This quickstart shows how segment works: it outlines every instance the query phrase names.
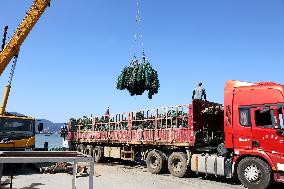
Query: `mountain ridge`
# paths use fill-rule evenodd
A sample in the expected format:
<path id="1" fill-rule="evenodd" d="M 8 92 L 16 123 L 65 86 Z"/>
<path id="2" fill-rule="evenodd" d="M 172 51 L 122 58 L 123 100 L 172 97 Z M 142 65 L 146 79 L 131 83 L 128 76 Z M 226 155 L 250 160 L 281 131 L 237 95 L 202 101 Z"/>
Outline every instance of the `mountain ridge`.
<path id="1" fill-rule="evenodd" d="M 46 130 L 47 130 L 53 133 L 58 132 L 61 130 L 61 126 L 65 125 L 63 124 L 65 123 L 55 123 L 49 120 L 45 119 L 36 119 L 36 127 L 39 123 L 43 123 L 43 129 Z"/>

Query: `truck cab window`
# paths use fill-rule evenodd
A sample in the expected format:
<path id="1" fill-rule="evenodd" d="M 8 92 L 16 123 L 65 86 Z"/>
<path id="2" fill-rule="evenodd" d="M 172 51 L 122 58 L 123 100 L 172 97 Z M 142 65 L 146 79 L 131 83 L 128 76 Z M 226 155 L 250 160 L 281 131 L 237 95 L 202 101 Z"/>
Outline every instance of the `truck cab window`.
<path id="1" fill-rule="evenodd" d="M 262 110 L 255 110 L 255 122 L 256 126 L 269 128 L 273 128 L 272 119 L 272 117 L 271 112 L 273 115 L 273 112 L 269 109 L 266 109 Z"/>
<path id="2" fill-rule="evenodd" d="M 281 129 L 284 129 L 283 116 L 282 111 L 281 109 L 281 114 L 279 114 L 279 117 Z"/>
<path id="3" fill-rule="evenodd" d="M 248 108 L 240 108 L 239 111 L 239 122 L 241 126 L 249 127 L 251 126 L 250 117 L 250 109 Z"/>
<path id="4" fill-rule="evenodd" d="M 284 127 L 284 122 L 283 120 L 284 116 L 283 118 L 282 108 L 278 108 L 275 112 L 274 115 L 274 119 L 278 126 L 279 125 L 281 128 L 282 130 Z"/>
<path id="5" fill-rule="evenodd" d="M 34 129 L 34 124 L 32 120 L 18 119 L 6 118 L 2 118 L 0 121 L 0 131 L 28 131 L 32 132 Z"/>

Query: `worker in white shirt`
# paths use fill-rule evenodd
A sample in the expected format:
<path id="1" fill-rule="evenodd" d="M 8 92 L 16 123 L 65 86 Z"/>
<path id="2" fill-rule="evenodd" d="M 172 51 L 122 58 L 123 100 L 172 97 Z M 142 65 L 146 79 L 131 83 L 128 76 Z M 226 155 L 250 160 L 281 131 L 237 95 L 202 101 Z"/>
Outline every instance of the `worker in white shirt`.
<path id="1" fill-rule="evenodd" d="M 205 90 L 202 85 L 202 82 L 200 81 L 199 80 L 198 85 L 193 91 L 192 100 L 197 99 L 202 100 L 203 97 L 206 102 L 206 94 Z"/>

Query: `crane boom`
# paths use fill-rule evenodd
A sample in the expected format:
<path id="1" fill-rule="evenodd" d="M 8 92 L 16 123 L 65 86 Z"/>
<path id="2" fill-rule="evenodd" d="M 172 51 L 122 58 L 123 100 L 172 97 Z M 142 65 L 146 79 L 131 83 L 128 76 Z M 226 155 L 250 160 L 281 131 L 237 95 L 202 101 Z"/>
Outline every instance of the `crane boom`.
<path id="1" fill-rule="evenodd" d="M 18 54 L 21 45 L 32 29 L 41 16 L 45 10 L 50 4 L 50 0 L 34 0 L 34 2 L 30 9 L 27 13 L 25 17 L 14 33 L 10 40 L 6 46 L 0 54 L 0 76 L 1 76 L 3 72 L 13 57 Z"/>

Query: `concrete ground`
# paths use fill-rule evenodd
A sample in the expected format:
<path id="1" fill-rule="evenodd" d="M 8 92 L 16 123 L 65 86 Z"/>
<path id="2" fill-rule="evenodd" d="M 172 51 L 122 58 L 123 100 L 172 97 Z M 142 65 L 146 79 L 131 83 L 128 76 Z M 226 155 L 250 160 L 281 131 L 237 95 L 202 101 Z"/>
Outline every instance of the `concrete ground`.
<path id="1" fill-rule="evenodd" d="M 101 189 L 146 189 L 144 188 L 153 189 L 207 189 L 211 188 L 224 189 L 243 189 L 244 187 L 237 181 L 231 179 L 211 178 L 194 177 L 188 178 L 178 178 L 174 177 L 169 174 L 158 175 L 154 175 L 148 172 L 146 168 L 142 165 L 132 164 L 125 164 L 115 163 L 95 164 L 96 177 L 94 177 L 94 188 Z M 16 172 L 13 181 L 13 188 L 18 189 L 65 189 L 72 188 L 72 176 L 65 173 L 51 174 L 42 174 L 34 169 L 26 168 Z M 88 189 L 88 177 L 77 176 L 77 189 Z M 2 188 L 10 188 L 8 186 L 2 186 Z M 284 187 L 280 184 L 280 188 Z M 5 180 L 5 176 L 2 180 Z"/>

